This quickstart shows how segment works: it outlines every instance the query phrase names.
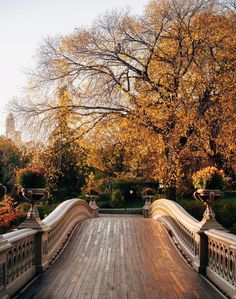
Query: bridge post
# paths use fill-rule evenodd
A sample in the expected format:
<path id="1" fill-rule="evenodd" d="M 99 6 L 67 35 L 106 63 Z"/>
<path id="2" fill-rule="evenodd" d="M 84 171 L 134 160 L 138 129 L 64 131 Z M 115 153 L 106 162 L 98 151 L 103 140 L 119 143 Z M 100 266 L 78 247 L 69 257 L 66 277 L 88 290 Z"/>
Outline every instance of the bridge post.
<path id="1" fill-rule="evenodd" d="M 3 239 L 2 235 L 0 235 L 0 298 L 5 299 L 9 298 L 6 291 L 7 279 L 7 252 L 12 245 L 7 241 Z"/>
<path id="2" fill-rule="evenodd" d="M 48 232 L 50 228 L 48 228 L 48 227 L 38 231 L 36 235 L 35 248 L 35 260 L 36 272 L 39 273 L 43 271 L 48 267 L 49 263 L 47 256 L 48 250 L 48 245 L 47 247 L 48 241 Z"/>
<path id="3" fill-rule="evenodd" d="M 143 214 L 144 218 L 149 218 L 149 211 L 151 207 L 152 202 L 150 201 L 146 201 L 144 206 L 143 209 Z"/>
<path id="4" fill-rule="evenodd" d="M 200 229 L 196 235 L 195 237 L 196 245 L 197 248 L 195 258 L 193 264 L 194 269 L 201 274 L 206 274 L 206 269 L 208 262 L 208 238 L 206 234 L 205 235 L 205 231 Z"/>
<path id="5" fill-rule="evenodd" d="M 93 212 L 93 217 L 95 218 L 99 217 L 98 210 L 99 212 L 99 207 L 97 205 L 95 199 L 93 202 L 92 199 L 89 203 L 89 206 L 92 208 Z"/>

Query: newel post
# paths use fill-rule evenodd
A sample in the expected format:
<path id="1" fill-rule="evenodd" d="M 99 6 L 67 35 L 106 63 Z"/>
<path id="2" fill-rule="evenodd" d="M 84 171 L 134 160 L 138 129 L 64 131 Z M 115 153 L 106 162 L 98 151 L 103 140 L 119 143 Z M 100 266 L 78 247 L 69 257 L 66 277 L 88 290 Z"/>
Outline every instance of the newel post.
<path id="1" fill-rule="evenodd" d="M 206 234 L 205 235 L 205 231 L 200 229 L 196 234 L 195 237 L 196 247 L 195 258 L 193 264 L 194 269 L 201 274 L 206 274 L 206 268 L 208 264 L 208 238 Z"/>
<path id="2" fill-rule="evenodd" d="M 0 298 L 5 299 L 9 298 L 6 291 L 7 279 L 7 254 L 8 250 L 12 247 L 12 244 L 11 244 L 0 235 Z"/>
<path id="3" fill-rule="evenodd" d="M 39 273 L 43 271 L 48 267 L 49 263 L 48 256 L 47 258 L 48 248 L 48 232 L 50 229 L 49 227 L 45 227 L 41 229 L 38 229 L 37 231 L 35 243 L 35 264 L 37 273 Z"/>
<path id="4" fill-rule="evenodd" d="M 146 201 L 144 206 L 143 209 L 143 214 L 144 218 L 149 218 L 149 215 L 151 207 L 152 202 L 150 201 Z"/>
<path id="5" fill-rule="evenodd" d="M 91 202 L 90 201 L 89 205 L 93 211 L 93 217 L 95 218 L 99 217 L 99 208 L 96 203 L 95 201 Z"/>
<path id="6" fill-rule="evenodd" d="M 99 197 L 98 195 L 86 195 L 86 196 L 89 201 L 89 205 L 93 211 L 93 217 L 95 218 L 99 217 L 99 208 L 96 203 Z"/>

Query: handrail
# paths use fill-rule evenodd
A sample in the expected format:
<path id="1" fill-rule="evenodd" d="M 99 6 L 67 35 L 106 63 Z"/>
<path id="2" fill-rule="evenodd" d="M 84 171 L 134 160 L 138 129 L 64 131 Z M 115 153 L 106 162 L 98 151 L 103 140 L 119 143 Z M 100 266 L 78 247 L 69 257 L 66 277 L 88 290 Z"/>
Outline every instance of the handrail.
<path id="1" fill-rule="evenodd" d="M 200 229 L 199 222 L 189 214 L 177 203 L 170 200 L 164 199 L 160 199 L 153 202 L 150 207 L 148 213 L 150 218 L 157 219 L 161 222 L 171 231 L 174 238 L 181 248 L 181 249 L 191 262 L 194 266 L 198 259 L 199 253 L 199 240 L 198 233 Z M 198 265 L 195 266 L 198 267 Z"/>
<path id="2" fill-rule="evenodd" d="M 97 209 L 93 209 L 87 202 L 79 199 L 73 199 L 62 202 L 51 214 L 41 221 L 46 225 L 39 229 L 26 228 L 17 230 L 0 236 L 0 298 L 6 299 L 12 296 L 39 272 L 43 270 L 48 266 L 50 262 L 60 250 L 71 232 L 81 220 L 88 218 L 97 217 Z"/>
<path id="3" fill-rule="evenodd" d="M 164 214 L 168 216 L 171 216 L 175 218 L 180 219 L 183 224 L 197 232 L 200 228 L 199 221 L 197 220 L 193 217 L 181 206 L 176 202 L 166 199 L 159 199 L 155 201 L 154 201 L 151 206 L 149 211 L 149 215 L 153 218 L 158 217 L 158 213 L 160 213 L 160 211 Z"/>
<path id="4" fill-rule="evenodd" d="M 209 224 L 208 229 L 201 226 L 201 222 L 198 221 L 190 215 L 179 205 L 175 202 L 165 199 L 158 199 L 149 206 L 148 212 L 148 216 L 163 223 L 171 233 L 181 249 L 188 258 L 193 267 L 200 273 L 204 274 L 231 298 L 236 298 L 236 236 L 227 232 L 226 230 L 211 229 Z"/>
<path id="5" fill-rule="evenodd" d="M 93 213 L 93 210 L 87 202 L 83 200 L 74 198 L 76 199 L 70 199 L 63 202 L 59 205 L 47 216 L 42 220 L 45 224 L 51 227 L 52 227 L 57 224 L 60 220 L 62 218 L 73 208 L 77 206 L 85 207 L 89 212 Z"/>
<path id="6" fill-rule="evenodd" d="M 83 219 L 88 218 L 95 217 L 94 211 L 91 207 L 86 201 L 82 200 L 75 199 L 71 199 L 64 202 L 57 207 L 51 214 L 46 217 L 43 221 L 48 227 L 47 236 L 46 240 L 43 241 L 43 256 L 47 256 L 47 259 L 51 260 L 56 255 L 58 251 L 65 241 L 68 236 L 71 232 L 75 225 Z"/>

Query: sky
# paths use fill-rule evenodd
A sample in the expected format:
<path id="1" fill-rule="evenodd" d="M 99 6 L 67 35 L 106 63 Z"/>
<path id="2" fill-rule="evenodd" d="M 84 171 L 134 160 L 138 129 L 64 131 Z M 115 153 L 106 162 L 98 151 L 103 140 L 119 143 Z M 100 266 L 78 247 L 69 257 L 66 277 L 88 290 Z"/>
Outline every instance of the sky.
<path id="1" fill-rule="evenodd" d="M 5 125 L 6 117 L 9 107 L 8 103 L 15 97 L 19 96 L 22 92 L 23 88 L 26 84 L 25 70 L 34 67 L 34 58 L 36 51 L 42 43 L 43 39 L 49 36 L 63 35 L 71 32 L 76 28 L 80 26 L 90 26 L 96 18 L 107 11 L 114 9 L 130 8 L 131 12 L 135 14 L 141 14 L 148 0 L 101 0 L 97 1 L 93 0 L 0 0 L 0 135 L 5 135 Z"/>

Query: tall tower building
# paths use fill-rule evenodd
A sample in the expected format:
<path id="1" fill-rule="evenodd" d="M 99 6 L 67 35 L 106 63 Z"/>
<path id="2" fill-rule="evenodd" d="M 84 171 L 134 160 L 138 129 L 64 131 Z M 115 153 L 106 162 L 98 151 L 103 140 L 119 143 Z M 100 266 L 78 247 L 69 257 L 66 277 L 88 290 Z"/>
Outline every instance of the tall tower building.
<path id="1" fill-rule="evenodd" d="M 22 143 L 21 140 L 21 132 L 15 130 L 15 122 L 14 117 L 12 113 L 10 113 L 7 115 L 6 122 L 6 137 L 10 139 L 16 143 L 18 145 L 20 145 Z"/>
<path id="2" fill-rule="evenodd" d="M 6 137 L 8 138 L 12 138 L 13 134 L 14 136 L 15 128 L 15 122 L 14 117 L 12 113 L 10 113 L 7 115 L 6 124 Z"/>

